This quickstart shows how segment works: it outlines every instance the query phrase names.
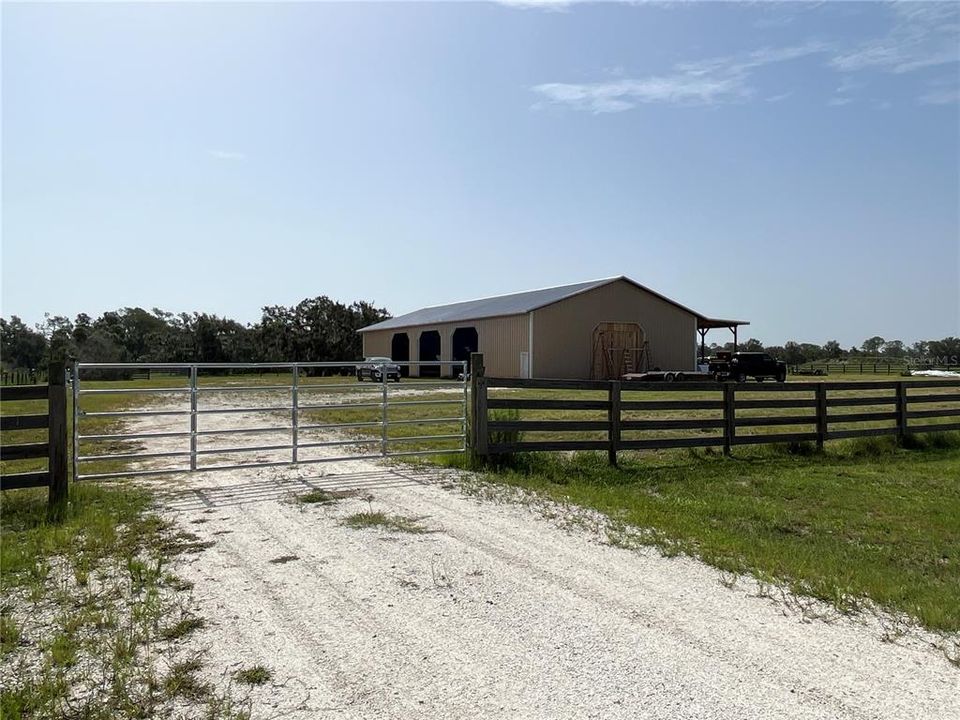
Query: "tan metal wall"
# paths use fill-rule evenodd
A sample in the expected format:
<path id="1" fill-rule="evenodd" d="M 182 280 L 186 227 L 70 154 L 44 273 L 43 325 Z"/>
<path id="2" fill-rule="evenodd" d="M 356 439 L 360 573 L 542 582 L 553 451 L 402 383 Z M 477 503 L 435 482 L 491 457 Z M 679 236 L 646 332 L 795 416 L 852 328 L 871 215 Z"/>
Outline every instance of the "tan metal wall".
<path id="1" fill-rule="evenodd" d="M 593 332 L 600 321 L 639 322 L 649 344 L 650 366 L 665 369 L 690 371 L 695 369 L 696 335 L 696 317 L 691 314 L 624 281 L 617 281 L 535 311 L 533 321 L 533 373 L 535 377 L 556 378 L 590 378 Z"/>
<path id="2" fill-rule="evenodd" d="M 480 352 L 484 352 L 484 362 L 487 374 L 499 377 L 520 377 L 520 353 L 527 351 L 528 329 L 528 315 L 515 315 L 469 321 L 383 330 L 363 333 L 363 353 L 365 357 L 378 356 L 390 356 L 393 334 L 406 331 L 410 341 L 410 360 L 419 360 L 419 335 L 425 331 L 438 330 L 441 336 L 441 360 L 452 360 L 452 337 L 455 330 L 462 327 L 473 327 L 477 329 Z M 444 366 L 444 373 L 448 374 L 449 368 Z M 416 371 L 412 370 L 411 375 L 417 375 Z"/>

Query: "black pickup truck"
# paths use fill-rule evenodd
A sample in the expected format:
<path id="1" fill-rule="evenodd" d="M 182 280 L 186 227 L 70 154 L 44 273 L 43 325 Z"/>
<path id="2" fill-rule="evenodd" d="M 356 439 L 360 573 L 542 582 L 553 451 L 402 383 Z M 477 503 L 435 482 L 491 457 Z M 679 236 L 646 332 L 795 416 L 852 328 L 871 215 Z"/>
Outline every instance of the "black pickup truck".
<path id="1" fill-rule="evenodd" d="M 785 382 L 787 373 L 786 364 L 763 352 L 738 352 L 736 353 L 720 353 L 715 357 L 709 358 L 709 372 L 718 380 L 732 379 L 743 383 L 748 377 L 752 377 L 761 382 L 768 377 L 778 382 Z"/>

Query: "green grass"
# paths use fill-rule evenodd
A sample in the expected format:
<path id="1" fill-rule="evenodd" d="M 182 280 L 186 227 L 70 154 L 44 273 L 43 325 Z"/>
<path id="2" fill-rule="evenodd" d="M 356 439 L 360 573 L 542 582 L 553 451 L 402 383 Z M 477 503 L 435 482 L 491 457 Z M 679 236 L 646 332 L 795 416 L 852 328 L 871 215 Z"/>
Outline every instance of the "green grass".
<path id="1" fill-rule="evenodd" d="M 272 678 L 272 673 L 269 669 L 262 665 L 258 665 L 239 671 L 235 673 L 234 678 L 238 683 L 252 686 L 256 686 L 264 684 Z"/>
<path id="2" fill-rule="evenodd" d="M 202 663 L 198 656 L 173 664 L 163 680 L 163 689 L 166 696 L 171 699 L 180 698 L 197 701 L 204 699 L 210 695 L 211 691 L 210 686 L 199 679 L 197 675 L 202 668 Z"/>
<path id="3" fill-rule="evenodd" d="M 145 547 L 161 541 L 165 523 L 148 511 L 151 501 L 149 493 L 133 487 L 108 487 L 86 484 L 71 487 L 71 502 L 62 521 L 58 523 L 47 522 L 46 513 L 46 491 L 41 489 L 9 491 L 0 494 L 0 510 L 3 516 L 3 542 L 0 548 L 0 561 L 4 589 L 43 582 L 49 569 L 43 564 L 51 558 L 60 556 L 68 561 L 76 577 L 85 577 L 100 562 L 108 558 L 137 559 L 139 551 Z"/>
<path id="4" fill-rule="evenodd" d="M 6 612 L 0 612 L 0 654 L 5 655 L 18 647 L 21 640 L 21 635 L 20 628 L 16 621 L 9 616 Z"/>
<path id="5" fill-rule="evenodd" d="M 164 640 L 175 640 L 180 639 L 193 632 L 206 626 L 203 618 L 193 616 L 189 616 L 181 619 L 175 623 L 160 630 L 159 637 Z"/>
<path id="6" fill-rule="evenodd" d="M 390 515 L 377 511 L 368 511 L 354 514 L 347 517 L 342 521 L 345 526 L 356 529 L 381 528 L 389 531 L 416 534 L 423 534 L 431 531 L 422 525 L 419 518 L 413 518 L 396 515 Z"/>
<path id="7" fill-rule="evenodd" d="M 639 542 L 657 545 L 667 553 L 687 552 L 726 572 L 751 574 L 851 610 L 865 598 L 888 610 L 905 612 L 932 630 L 960 631 L 960 436 L 948 435 L 913 441 L 922 449 L 906 451 L 886 438 L 846 441 L 824 454 L 799 455 L 772 448 L 757 448 L 731 459 L 709 452 L 674 452 L 625 457 L 618 468 L 611 468 L 599 454 L 517 456 L 509 467 L 486 471 L 485 480 L 528 489 L 553 499 L 599 510 L 614 520 L 611 543 Z M 647 530 L 639 535 L 625 531 L 629 526 Z"/>
<path id="8" fill-rule="evenodd" d="M 14 490 L 0 494 L 3 521 L 0 560 L 3 604 L 0 613 L 1 662 L 4 682 L 0 695 L 0 717 L 81 717 L 99 720 L 171 716 L 173 699 L 200 707 L 206 718 L 246 717 L 249 713 L 196 679 L 199 659 L 174 666 L 165 677 L 158 670 L 159 651 L 203 625 L 202 619 L 184 614 L 178 594 L 191 586 L 164 569 L 174 555 L 198 551 L 205 545 L 189 534 L 177 533 L 151 510 L 152 498 L 146 491 L 127 485 L 74 485 L 65 515 L 56 523 L 47 520 L 45 490 Z"/>
<path id="9" fill-rule="evenodd" d="M 297 496 L 296 501 L 302 504 L 333 504 L 356 494 L 355 492 L 345 491 L 331 491 L 320 489 L 314 489 Z"/>
<path id="10" fill-rule="evenodd" d="M 0 696 L 0 717 L 60 717 L 70 703 L 84 718 L 131 717 L 131 710 L 157 706 L 151 694 L 153 671 L 149 663 L 141 663 L 139 649 L 155 640 L 161 618 L 171 610 L 169 595 L 164 594 L 162 566 L 168 556 L 160 550 L 169 526 L 149 511 L 150 496 L 139 489 L 83 485 L 72 488 L 72 499 L 59 523 L 48 522 L 44 490 L 7 491 L 1 495 L 3 522 L 0 561 L 4 607 L 4 686 Z M 102 672 L 118 680 L 80 698 L 72 694 Z M 33 616 L 40 612 L 54 613 L 38 625 Z"/>

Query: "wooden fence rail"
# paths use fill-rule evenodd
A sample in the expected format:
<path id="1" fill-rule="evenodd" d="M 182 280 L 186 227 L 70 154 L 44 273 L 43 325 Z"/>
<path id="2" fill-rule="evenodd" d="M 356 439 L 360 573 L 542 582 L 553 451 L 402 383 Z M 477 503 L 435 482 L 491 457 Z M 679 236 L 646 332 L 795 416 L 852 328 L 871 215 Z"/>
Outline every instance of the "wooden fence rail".
<path id="1" fill-rule="evenodd" d="M 906 434 L 960 430 L 960 380 L 764 383 L 750 384 L 703 382 L 671 383 L 485 378 L 482 355 L 473 355 L 471 441 L 476 456 L 538 451 L 606 450 L 611 464 L 616 464 L 618 451 L 675 448 L 720 447 L 729 455 L 735 446 L 774 443 L 812 442 L 821 450 L 826 441 L 846 438 L 891 435 L 902 439 Z M 488 397 L 493 389 L 582 391 L 605 392 L 605 398 L 568 398 Z M 560 419 L 523 419 L 519 412 L 526 411 L 593 411 L 593 416 L 582 420 Z M 517 417 L 491 419 L 489 410 L 515 411 Z M 564 438 L 567 433 L 606 435 L 603 439 Z M 524 432 L 549 436 L 536 439 L 523 439 Z M 776 397 L 757 397 L 761 393 Z"/>
<path id="2" fill-rule="evenodd" d="M 60 514 L 68 499 L 67 400 L 64 362 L 50 363 L 48 375 L 49 385 L 25 385 L 4 387 L 0 392 L 0 409 L 5 408 L 7 403 L 14 401 L 47 400 L 46 413 L 12 415 L 5 412 L 0 413 L 0 430 L 6 432 L 47 429 L 47 441 L 8 444 L 5 440 L 0 446 L 0 462 L 47 458 L 47 470 L 11 473 L 0 471 L 0 490 L 18 489 L 36 487 L 48 487 L 48 503 L 52 515 Z"/>
<path id="3" fill-rule="evenodd" d="M 17 385 L 29 385 L 47 382 L 47 369 L 23 368 L 16 368 L 9 370 L 4 370 L 0 371 L 0 386 Z"/>

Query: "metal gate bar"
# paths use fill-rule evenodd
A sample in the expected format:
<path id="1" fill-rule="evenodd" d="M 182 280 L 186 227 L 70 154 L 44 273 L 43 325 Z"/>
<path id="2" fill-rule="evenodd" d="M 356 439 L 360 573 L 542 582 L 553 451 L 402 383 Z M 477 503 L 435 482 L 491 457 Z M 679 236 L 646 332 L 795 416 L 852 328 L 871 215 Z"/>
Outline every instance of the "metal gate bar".
<path id="1" fill-rule="evenodd" d="M 74 478 L 78 480 L 266 467 L 366 459 L 459 453 L 466 451 L 468 369 L 466 361 L 407 361 L 394 363 L 74 363 L 72 378 L 74 403 L 73 456 Z M 138 373 L 153 371 L 184 373 L 189 387 L 83 387 L 83 371 Z M 83 433 L 81 426 L 86 418 L 141 418 L 153 416 L 189 418 L 189 425 L 181 431 Z M 84 411 L 83 396 L 108 395 L 188 396 L 189 408 Z M 275 371 L 292 375 L 290 384 L 200 385 L 199 374 L 202 370 L 224 371 L 229 375 L 237 371 Z M 201 417 L 261 412 L 288 413 L 289 425 L 216 428 L 201 428 Z M 203 407 L 203 398 L 216 394 L 288 391 L 291 402 L 254 407 Z M 83 454 L 82 443 L 138 441 L 183 437 L 185 449 Z M 409 381 L 392 393 L 387 378 L 388 367 L 398 365 L 412 368 L 445 367 L 461 370 L 457 379 L 446 381 Z M 300 379 L 301 372 L 316 369 L 342 372 L 349 368 L 360 380 L 359 367 L 376 369 L 381 379 L 378 393 L 368 386 L 345 383 L 313 383 Z M 290 432 L 290 443 L 218 448 L 199 448 L 199 439 L 206 437 L 276 433 Z M 82 464 L 107 461 L 164 459 L 190 458 L 182 467 L 82 473 Z M 380 408 L 379 420 L 362 422 L 302 423 L 301 412 L 310 411 L 323 417 L 324 411 Z M 290 460 L 263 459 L 258 461 L 209 465 L 198 464 L 198 458 L 258 452 L 290 451 Z M 441 416 L 390 420 L 390 408 L 460 405 L 460 414 L 445 412 Z M 421 426 L 460 423 L 459 432 L 390 437 L 390 425 Z M 462 396 L 457 399 L 392 400 L 398 391 L 401 396 L 410 389 L 462 389 Z M 301 458 L 299 450 L 314 448 L 376 447 L 376 451 L 319 457 Z M 379 428 L 375 435 L 314 441 L 302 433 Z M 332 391 L 353 390 L 357 396 L 344 402 L 303 403 L 303 394 Z M 447 449 L 390 450 L 393 443 L 458 441 L 457 446 Z"/>

